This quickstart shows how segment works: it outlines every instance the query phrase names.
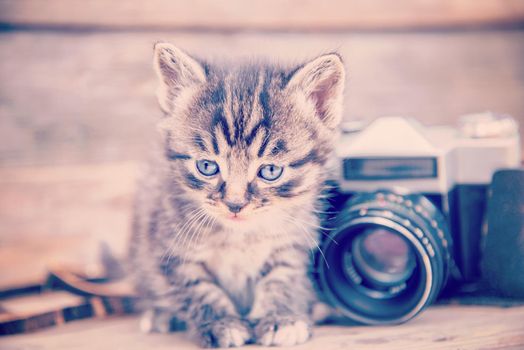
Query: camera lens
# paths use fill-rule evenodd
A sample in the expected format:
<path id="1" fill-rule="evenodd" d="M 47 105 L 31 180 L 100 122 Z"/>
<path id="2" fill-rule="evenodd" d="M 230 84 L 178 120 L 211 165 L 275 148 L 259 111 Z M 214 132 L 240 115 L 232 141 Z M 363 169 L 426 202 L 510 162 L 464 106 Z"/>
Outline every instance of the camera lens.
<path id="1" fill-rule="evenodd" d="M 396 233 L 388 229 L 378 226 L 367 229 L 353 240 L 351 251 L 347 253 L 345 259 L 353 258 L 354 265 L 362 277 L 363 281 L 379 289 L 384 289 L 399 285 L 405 282 L 412 274 L 415 267 L 415 256 L 407 241 Z"/>
<path id="2" fill-rule="evenodd" d="M 356 195 L 346 202 L 334 221 L 334 229 L 328 233 L 329 238 L 324 240 L 321 247 L 322 253 L 316 263 L 316 281 L 324 299 L 346 316 L 356 321 L 367 324 L 376 324 L 399 323 L 409 320 L 434 300 L 447 280 L 451 258 L 451 240 L 445 219 L 438 209 L 425 197 L 417 194 L 401 195 L 388 191 L 381 191 L 373 193 L 363 193 Z"/>

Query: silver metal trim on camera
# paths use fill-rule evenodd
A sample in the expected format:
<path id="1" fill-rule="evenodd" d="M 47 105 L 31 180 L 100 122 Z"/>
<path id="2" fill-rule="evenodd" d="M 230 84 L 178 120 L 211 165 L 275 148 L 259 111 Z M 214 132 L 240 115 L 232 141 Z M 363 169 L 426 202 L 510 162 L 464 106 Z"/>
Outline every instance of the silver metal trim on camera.
<path id="1" fill-rule="evenodd" d="M 415 120 L 401 117 L 385 117 L 377 119 L 361 130 L 349 133 L 343 133 L 336 148 L 336 155 L 339 160 L 336 179 L 342 191 L 349 192 L 369 192 L 384 188 L 402 187 L 412 192 L 425 193 L 448 193 L 451 188 L 458 184 L 488 184 L 495 171 L 501 168 L 516 167 L 520 166 L 520 143 L 517 124 L 511 117 L 495 115 L 490 113 L 481 113 L 474 115 L 468 115 L 461 119 L 459 128 L 448 126 L 424 126 Z M 395 178 L 376 178 L 349 179 L 344 176 L 343 162 L 351 159 L 365 160 L 382 159 L 386 160 L 395 159 L 410 161 L 417 159 L 434 159 L 436 166 L 435 176 L 399 176 Z"/>

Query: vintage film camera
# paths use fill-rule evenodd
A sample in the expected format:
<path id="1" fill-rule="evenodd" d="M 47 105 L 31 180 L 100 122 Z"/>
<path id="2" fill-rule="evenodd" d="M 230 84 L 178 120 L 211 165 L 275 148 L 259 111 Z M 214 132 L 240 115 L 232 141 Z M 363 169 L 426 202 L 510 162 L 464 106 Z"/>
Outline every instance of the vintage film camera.
<path id="1" fill-rule="evenodd" d="M 398 117 L 379 118 L 361 130 L 344 129 L 336 151 L 336 168 L 329 212 L 322 225 L 326 227 L 321 246 L 321 253 L 317 254 L 312 276 L 322 298 L 345 316 L 360 323 L 371 324 L 400 323 L 412 318 L 437 297 L 449 280 L 471 282 L 479 277 L 481 234 L 483 230 L 488 189 L 494 174 L 502 169 L 518 168 L 521 161 L 517 123 L 510 117 L 484 113 L 462 117 L 458 128 L 447 126 L 425 127 L 414 120 Z"/>

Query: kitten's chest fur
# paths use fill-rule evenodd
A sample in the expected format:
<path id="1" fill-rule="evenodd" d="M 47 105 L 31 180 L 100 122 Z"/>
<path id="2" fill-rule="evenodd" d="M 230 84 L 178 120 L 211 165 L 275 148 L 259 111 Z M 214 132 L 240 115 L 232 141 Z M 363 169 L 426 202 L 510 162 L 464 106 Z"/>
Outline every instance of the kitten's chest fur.
<path id="1" fill-rule="evenodd" d="M 240 314 L 247 314 L 249 311 L 253 302 L 256 283 L 265 264 L 278 244 L 275 240 L 269 239 L 256 239 L 242 235 L 242 238 L 231 237 L 224 239 L 223 234 L 219 234 L 210 238 L 206 243 L 206 249 L 201 249 L 197 255 L 197 259 L 204 263 L 207 268 L 217 281 L 220 286 L 230 297 Z M 228 232 L 227 235 L 241 234 L 236 232 Z"/>

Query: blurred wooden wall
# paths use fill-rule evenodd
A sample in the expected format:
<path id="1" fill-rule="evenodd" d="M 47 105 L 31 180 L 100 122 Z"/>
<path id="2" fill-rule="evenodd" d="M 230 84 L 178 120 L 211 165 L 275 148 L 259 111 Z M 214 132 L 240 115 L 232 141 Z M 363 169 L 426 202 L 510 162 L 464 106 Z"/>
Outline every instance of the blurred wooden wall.
<path id="1" fill-rule="evenodd" d="M 293 0 L 220 1 L 188 0 L 113 1 L 107 0 L 0 0 L 0 165 L 76 163 L 142 159 L 154 130 L 153 124 L 158 111 L 154 95 L 156 79 L 151 68 L 151 47 L 156 40 L 168 40 L 196 55 L 207 58 L 243 59 L 254 56 L 264 56 L 276 61 L 297 62 L 330 50 L 337 50 L 344 56 L 348 71 L 345 119 L 372 119 L 387 114 L 413 116 L 427 123 L 453 123 L 460 114 L 489 110 L 512 114 L 524 125 L 524 0 L 341 0 L 321 1 Z"/>
<path id="2" fill-rule="evenodd" d="M 98 0 L 0 0 L 0 24 L 19 26 L 62 27 L 136 28 L 169 29 L 218 29 L 225 30 L 244 29 L 267 30 L 336 30 L 359 29 L 387 29 L 477 26 L 521 23 L 524 18 L 524 1 L 520 0 L 342 0 L 316 1 L 288 0 L 258 0 L 254 1 L 234 0 L 224 1 L 188 0 L 156 0 L 144 1 L 136 0 L 120 1 Z"/>

